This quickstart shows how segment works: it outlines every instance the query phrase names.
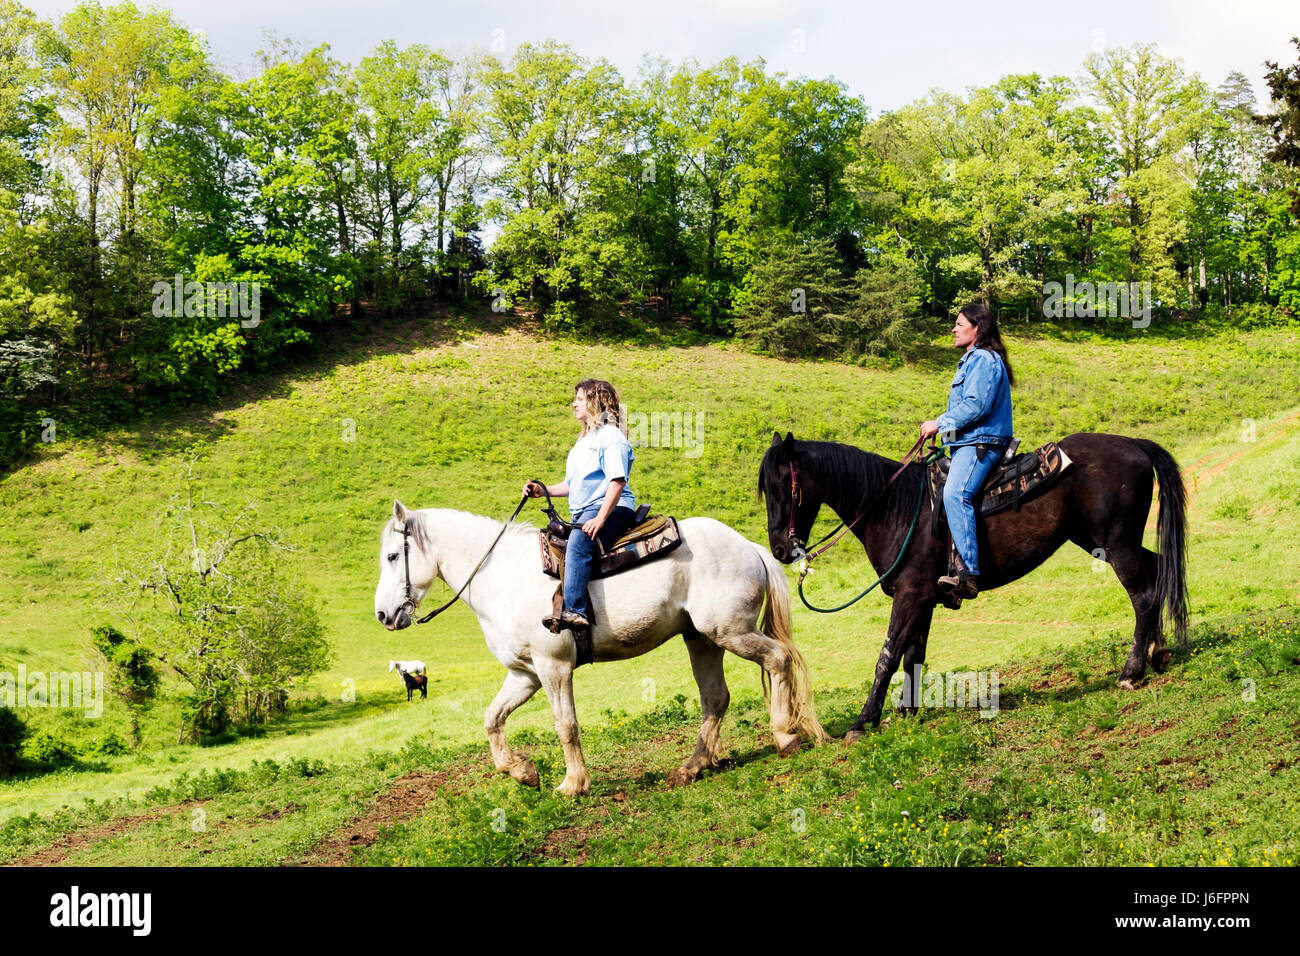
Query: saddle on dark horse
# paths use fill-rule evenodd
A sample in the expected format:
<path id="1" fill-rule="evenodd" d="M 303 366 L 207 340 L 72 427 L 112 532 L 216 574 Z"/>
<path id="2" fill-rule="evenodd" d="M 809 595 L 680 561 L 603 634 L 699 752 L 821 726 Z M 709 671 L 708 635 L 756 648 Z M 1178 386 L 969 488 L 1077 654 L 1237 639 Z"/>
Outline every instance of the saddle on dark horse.
<path id="1" fill-rule="evenodd" d="M 1022 504 L 1044 493 L 1054 485 L 1072 462 L 1056 442 L 1048 442 L 1032 452 L 1015 455 L 1020 440 L 1016 438 L 1004 453 L 1004 462 L 993 469 L 975 498 L 974 505 L 977 517 L 991 515 L 1010 509 L 1018 510 Z M 931 506 L 931 530 L 935 537 L 949 537 L 950 544 L 949 575 L 957 574 L 959 560 L 948 531 L 942 497 L 952 459 L 941 456 L 928 468 L 927 483 Z M 951 597 L 943 602 L 950 608 L 960 608 L 961 597 Z"/>

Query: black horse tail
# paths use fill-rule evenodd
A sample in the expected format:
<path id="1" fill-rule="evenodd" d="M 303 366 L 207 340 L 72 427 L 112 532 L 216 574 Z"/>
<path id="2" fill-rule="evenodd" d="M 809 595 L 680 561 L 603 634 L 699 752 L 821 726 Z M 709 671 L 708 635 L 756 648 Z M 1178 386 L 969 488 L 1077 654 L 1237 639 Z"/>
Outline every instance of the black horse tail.
<path id="1" fill-rule="evenodd" d="M 1157 528 L 1159 543 L 1157 582 L 1157 601 L 1162 607 L 1162 629 L 1166 620 L 1172 622 L 1175 636 L 1180 647 L 1187 646 L 1188 604 L 1185 543 L 1186 521 L 1185 513 L 1186 493 L 1180 470 L 1174 458 L 1158 444 L 1145 439 L 1133 439 L 1150 458 L 1159 483 L 1159 510 Z"/>

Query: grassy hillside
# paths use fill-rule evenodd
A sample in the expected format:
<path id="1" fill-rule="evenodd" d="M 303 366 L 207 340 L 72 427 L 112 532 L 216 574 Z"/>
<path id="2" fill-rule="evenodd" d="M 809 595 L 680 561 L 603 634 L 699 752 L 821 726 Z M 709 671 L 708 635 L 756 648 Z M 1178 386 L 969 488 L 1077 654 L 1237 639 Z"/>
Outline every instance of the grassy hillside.
<path id="1" fill-rule="evenodd" d="M 716 345 L 686 348 L 556 342 L 519 332 L 466 331 L 435 323 L 304 372 L 262 380 L 211 412 L 158 418 L 92 441 L 53 444 L 38 462 L 0 480 L 0 668 L 84 668 L 88 627 L 113 616 L 104 606 L 105 582 L 117 565 L 150 547 L 160 512 L 180 486 L 183 461 L 193 453 L 209 495 L 237 506 L 249 500 L 298 547 L 338 658 L 332 668 L 296 690 L 308 704 L 265 736 L 218 748 L 174 747 L 175 708 L 162 707 L 148 725 L 146 753 L 104 758 L 0 784 L 0 817 L 143 793 L 200 769 L 246 768 L 255 760 L 331 762 L 396 751 L 418 736 L 420 747 L 482 743 L 481 714 L 503 677 L 463 605 L 427 626 L 390 635 L 373 619 L 377 534 L 393 500 L 505 516 L 525 476 L 558 477 L 575 432 L 568 404 L 574 382 L 591 374 L 615 381 L 632 413 L 690 413 L 701 426 L 699 447 L 638 447 L 632 485 L 640 497 L 675 515 L 711 514 L 763 543 L 765 520 L 753 491 L 758 461 L 774 428 L 808 438 L 841 440 L 897 457 L 909 446 L 918 423 L 942 410 L 955 354 L 938 344 L 896 369 L 776 361 Z M 1044 337 L 1011 329 L 1006 337 L 1017 370 L 1016 429 L 1029 446 L 1079 430 L 1142 435 L 1164 444 L 1182 462 L 1191 489 L 1189 557 L 1194 621 L 1300 603 L 1300 569 L 1276 534 L 1300 510 L 1300 413 L 1294 410 L 1300 377 L 1294 328 L 1175 337 Z M 1127 646 L 1133 623 L 1127 598 L 1109 570 L 1072 548 L 1027 579 L 935 619 L 928 661 L 933 668 L 982 667 L 1099 638 L 1109 647 Z M 582 725 L 618 722 L 695 693 L 684 651 L 673 644 L 643 659 L 580 669 L 574 681 Z M 874 597 L 837 616 L 811 615 L 796 605 L 795 633 L 820 693 L 854 687 L 841 706 L 860 696 L 883 637 L 889 605 Z M 828 557 L 811 587 L 824 604 L 869 579 L 865 560 L 845 546 Z M 30 710 L 35 723 L 79 740 L 125 726 L 112 706 L 103 720 Z M 410 706 L 387 671 L 388 659 L 418 657 L 430 663 L 430 699 Z M 510 726 L 550 732 L 549 708 L 540 694 L 513 717 Z M 759 683 L 754 667 L 731 658 L 727 667 L 733 691 L 751 692 Z M 340 700 L 345 682 L 355 682 L 356 703 Z"/>
<path id="2" fill-rule="evenodd" d="M 605 864 L 860 865 L 1294 865 L 1300 854 L 1294 739 L 1300 724 L 1300 624 L 1295 616 L 1234 619 L 1193 628 L 1191 647 L 1140 692 L 1121 692 L 1113 686 L 1123 653 L 1102 639 L 1000 667 L 998 713 L 988 718 L 973 710 L 923 708 L 918 717 L 896 717 L 849 749 L 834 743 L 781 760 L 775 756 L 759 701 L 749 696 L 735 705 L 723 737 L 733 759 L 689 788 L 667 788 L 665 774 L 691 751 L 699 710 L 684 700 L 587 728 L 584 741 L 593 775 L 593 793 L 579 802 L 551 791 L 564 772 L 555 737 L 525 732 L 520 740 L 542 773 L 542 790 L 527 789 L 493 772 L 482 746 L 430 748 L 430 734 L 420 734 L 399 751 L 352 760 L 263 762 L 243 771 L 191 774 L 147 794 L 141 806 L 99 805 L 49 816 L 11 819 L 0 831 L 0 861 L 47 865 L 504 865 Z M 832 733 L 843 734 L 858 708 L 864 685 L 821 694 L 821 716 Z"/>

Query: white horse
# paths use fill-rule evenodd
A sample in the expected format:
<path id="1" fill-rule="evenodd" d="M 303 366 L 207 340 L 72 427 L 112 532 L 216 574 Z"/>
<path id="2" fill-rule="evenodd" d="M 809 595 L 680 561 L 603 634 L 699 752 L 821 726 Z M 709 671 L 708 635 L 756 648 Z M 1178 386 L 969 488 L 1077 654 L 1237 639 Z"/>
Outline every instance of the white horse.
<path id="1" fill-rule="evenodd" d="M 388 672 L 391 673 L 396 669 L 403 673 L 412 674 L 426 674 L 426 666 L 424 662 L 419 660 L 401 661 L 390 661 Z"/>
<path id="2" fill-rule="evenodd" d="M 671 553 L 614 576 L 592 580 L 588 589 L 596 621 L 591 633 L 595 663 L 631 658 L 646 653 L 679 634 L 684 635 L 700 694 L 702 725 L 693 756 L 669 775 L 670 784 L 686 784 L 720 763 L 719 728 L 730 700 L 722 666 L 724 649 L 761 665 L 777 752 L 785 757 L 799 749 L 801 733 L 821 742 L 829 739 L 816 718 L 808 688 L 806 665 L 791 640 L 788 587 L 782 569 L 769 552 L 714 519 L 698 517 L 681 520 L 682 543 Z M 551 632 L 540 622 L 550 612 L 556 581 L 542 574 L 537 528 L 512 523 L 461 596 L 479 619 L 490 653 L 508 670 L 503 686 L 485 713 L 485 728 L 496 768 L 526 785 L 539 786 L 535 764 L 509 748 L 503 726 L 509 715 L 544 686 L 564 753 L 567 774 L 557 790 L 568 795 L 586 794 L 591 786 L 579 738 L 571 681 L 577 653 L 571 631 Z M 417 606 L 438 577 L 458 591 L 503 527 L 499 521 L 462 512 L 439 509 L 409 510 L 398 501 L 383 530 L 375 604 L 377 619 L 391 631 L 410 626 L 413 605 Z M 768 611 L 760 628 L 759 617 L 766 599 Z M 411 545 L 404 556 L 404 528 Z"/>

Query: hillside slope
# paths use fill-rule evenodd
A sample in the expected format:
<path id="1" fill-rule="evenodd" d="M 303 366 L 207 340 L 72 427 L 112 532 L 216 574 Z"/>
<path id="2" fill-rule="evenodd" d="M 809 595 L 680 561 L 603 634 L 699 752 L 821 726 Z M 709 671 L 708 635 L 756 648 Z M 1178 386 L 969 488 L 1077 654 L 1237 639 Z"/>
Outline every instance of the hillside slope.
<path id="1" fill-rule="evenodd" d="M 249 500 L 298 547 L 338 657 L 333 667 L 298 690 L 318 701 L 262 737 L 215 749 L 173 746 L 176 711 L 163 706 L 147 727 L 147 754 L 95 760 L 0 785 L 0 817 L 144 792 L 186 770 L 247 767 L 252 760 L 319 760 L 394 750 L 418 734 L 430 746 L 480 741 L 482 712 L 502 679 L 470 613 L 460 606 L 427 627 L 390 635 L 374 622 L 372 604 L 378 531 L 395 496 L 413 506 L 450 506 L 487 514 L 508 514 L 523 476 L 556 476 L 575 431 L 567 405 L 574 382 L 591 374 L 614 380 L 634 414 L 690 417 L 698 432 L 638 449 L 632 485 L 641 497 L 676 515 L 711 514 L 763 543 L 765 520 L 753 491 L 757 462 L 774 428 L 810 438 L 841 440 L 897 457 L 907 448 L 917 423 L 943 406 L 952 356 L 939 346 L 898 370 L 782 362 L 721 347 L 649 348 L 552 342 L 521 332 L 454 334 L 437 326 L 312 371 L 265 379 L 210 413 L 165 417 L 91 441 L 56 443 L 40 461 L 0 480 L 0 668 L 84 668 L 87 628 L 112 616 L 103 606 L 104 581 L 118 564 L 149 548 L 159 512 L 178 489 L 187 452 L 198 448 L 198 470 L 210 495 L 236 505 Z M 1275 360 L 1295 350 L 1295 331 L 1276 329 L 1199 339 L 1061 340 L 1008 333 L 1017 368 L 1016 423 L 1027 447 L 1080 429 L 1140 434 L 1165 444 L 1183 462 L 1191 491 L 1189 555 L 1194 620 L 1300 603 L 1300 570 L 1270 530 L 1293 520 L 1300 507 L 1300 417 L 1294 410 L 1300 364 Z M 928 658 L 932 667 L 985 666 L 1100 636 L 1126 646 L 1133 620 L 1123 588 L 1084 553 L 1068 548 L 1028 578 L 935 620 Z M 837 616 L 811 615 L 796 604 L 795 632 L 818 690 L 857 686 L 869 675 L 884 634 L 889 604 L 874 597 Z M 606 713 L 638 714 L 694 690 L 684 652 L 674 644 L 642 659 L 580 670 L 574 682 L 583 725 L 599 723 Z M 845 546 L 826 558 L 811 588 L 822 602 L 850 592 L 868 577 L 865 559 Z M 34 723 L 78 740 L 124 726 L 112 704 L 99 723 L 71 713 L 28 712 Z M 430 699 L 410 707 L 387 671 L 388 659 L 418 657 L 431 663 Z M 511 726 L 551 732 L 549 710 L 541 694 L 512 718 Z M 757 687 L 755 668 L 731 658 L 727 669 L 734 692 Z M 356 686 L 356 702 L 341 700 L 347 681 Z"/>

